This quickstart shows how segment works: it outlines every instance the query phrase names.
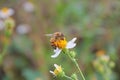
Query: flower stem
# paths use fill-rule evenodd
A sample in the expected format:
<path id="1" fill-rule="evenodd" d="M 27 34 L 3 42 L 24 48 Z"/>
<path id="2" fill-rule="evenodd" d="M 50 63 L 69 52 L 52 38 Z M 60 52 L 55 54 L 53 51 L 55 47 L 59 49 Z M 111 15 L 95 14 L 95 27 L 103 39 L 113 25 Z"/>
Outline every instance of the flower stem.
<path id="1" fill-rule="evenodd" d="M 75 64 L 78 69 L 81 76 L 82 76 L 83 80 L 85 80 L 85 78 L 77 62 L 76 59 L 72 59 L 72 60 Z"/>
<path id="2" fill-rule="evenodd" d="M 85 80 L 85 78 L 77 62 L 76 59 L 72 58 L 69 54 L 68 52 L 67 54 L 71 60 L 75 63 L 76 66 L 79 71 L 80 75 L 82 76 L 83 80 Z M 65 52 L 64 51 L 64 53 L 65 53 Z"/>
<path id="3" fill-rule="evenodd" d="M 2 64 L 4 57 L 5 56 L 7 51 L 8 45 L 4 45 L 4 47 L 2 53 L 0 53 L 0 66 Z"/>
<path id="4" fill-rule="evenodd" d="M 63 76 L 66 77 L 67 79 L 74 80 L 72 78 L 66 75 Z"/>

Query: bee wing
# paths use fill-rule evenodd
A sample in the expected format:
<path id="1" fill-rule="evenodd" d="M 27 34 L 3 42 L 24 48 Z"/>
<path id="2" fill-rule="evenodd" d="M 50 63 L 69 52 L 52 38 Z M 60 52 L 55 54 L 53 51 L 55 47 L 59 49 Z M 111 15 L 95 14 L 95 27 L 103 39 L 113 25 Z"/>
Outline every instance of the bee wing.
<path id="1" fill-rule="evenodd" d="M 45 36 L 50 36 L 50 37 L 54 34 L 45 34 Z"/>

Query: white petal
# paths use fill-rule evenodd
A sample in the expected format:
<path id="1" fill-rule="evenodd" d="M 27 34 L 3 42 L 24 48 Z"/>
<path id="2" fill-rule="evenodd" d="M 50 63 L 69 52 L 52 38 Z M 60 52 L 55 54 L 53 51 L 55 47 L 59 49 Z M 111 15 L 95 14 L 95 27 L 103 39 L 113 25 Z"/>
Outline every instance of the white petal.
<path id="1" fill-rule="evenodd" d="M 10 17 L 11 16 L 14 14 L 14 10 L 13 9 L 9 9 L 8 13 Z"/>
<path id="2" fill-rule="evenodd" d="M 73 42 L 75 42 L 77 38 L 73 38 L 72 40 L 68 42 L 66 48 L 69 49 L 74 48 L 76 45 L 77 44 Z"/>
<path id="3" fill-rule="evenodd" d="M 55 68 L 59 71 L 60 71 L 61 66 L 60 66 L 56 64 L 54 64 Z"/>
<path id="4" fill-rule="evenodd" d="M 72 39 L 72 40 L 70 41 L 74 43 L 77 39 L 76 37 Z"/>
<path id="5" fill-rule="evenodd" d="M 68 43 L 66 47 L 67 49 L 71 49 L 75 47 L 76 45 L 76 43 Z"/>
<path id="6" fill-rule="evenodd" d="M 58 48 L 57 47 L 55 51 L 54 49 L 55 54 L 50 57 L 55 58 L 58 56 L 59 56 L 59 55 L 62 50 Z"/>
<path id="7" fill-rule="evenodd" d="M 54 64 L 55 68 L 57 69 L 59 66 L 56 64 Z"/>
<path id="8" fill-rule="evenodd" d="M 7 14 L 6 14 L 1 11 L 0 12 L 0 18 L 6 19 L 5 18 L 9 17 L 7 12 Z"/>
<path id="9" fill-rule="evenodd" d="M 52 71 L 49 72 L 52 73 L 54 75 L 56 74 Z"/>

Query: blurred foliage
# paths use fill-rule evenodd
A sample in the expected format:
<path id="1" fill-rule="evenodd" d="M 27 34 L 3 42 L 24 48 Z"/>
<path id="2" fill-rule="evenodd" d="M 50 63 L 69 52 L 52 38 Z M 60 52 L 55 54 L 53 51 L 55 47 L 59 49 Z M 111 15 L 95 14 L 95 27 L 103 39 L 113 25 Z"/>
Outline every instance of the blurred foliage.
<path id="1" fill-rule="evenodd" d="M 119 38 L 120 30 L 120 18 L 119 20 L 120 14 L 120 1 L 118 0 L 0 0 L 0 10 L 4 7 L 14 8 L 15 13 L 12 17 L 14 18 L 16 24 L 12 34 L 9 38 L 7 43 L 8 45 L 7 49 L 5 52 L 6 54 L 3 59 L 1 64 L 0 65 L 0 80 L 53 80 L 53 75 L 49 74 L 49 70 L 53 70 L 53 67 L 52 67 L 54 63 L 61 65 L 64 67 L 64 71 L 69 75 L 75 71 L 77 71 L 76 70 L 75 66 L 72 66 L 73 64 L 70 60 L 65 58 L 67 56 L 64 54 L 60 54 L 59 58 L 53 59 L 50 57 L 53 53 L 53 50 L 49 42 L 50 37 L 45 36 L 45 34 L 50 34 L 58 31 L 63 32 L 68 41 L 72 39 L 73 37 L 77 37 L 77 45 L 74 50 L 77 52 L 77 60 L 84 74 L 85 74 L 86 80 L 103 80 L 100 73 L 95 70 L 92 64 L 93 61 L 95 60 L 96 52 L 100 50 L 104 50 L 105 54 L 109 55 L 112 61 L 114 61 L 115 65 L 115 66 L 112 70 L 112 75 L 113 73 L 111 80 L 120 80 L 120 63 L 119 65 L 120 59 L 120 36 Z M 4 49 L 6 42 L 5 37 L 4 30 L 0 30 L 0 54 L 1 56 Z M 24 34 L 20 34 L 20 33 L 17 29 L 19 24 L 25 24 L 29 25 L 29 31 Z M 25 11 L 24 6 L 23 6 L 26 2 L 30 2 L 34 8 L 34 10 L 29 11 Z M 65 80 L 63 79 L 55 78 L 55 80 Z"/>

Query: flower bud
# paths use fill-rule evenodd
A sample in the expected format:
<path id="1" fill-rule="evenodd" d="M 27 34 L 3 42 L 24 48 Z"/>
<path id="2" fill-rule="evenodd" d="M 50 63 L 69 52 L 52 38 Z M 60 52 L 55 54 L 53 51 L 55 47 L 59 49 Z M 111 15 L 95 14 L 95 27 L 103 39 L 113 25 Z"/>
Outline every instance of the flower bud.
<path id="1" fill-rule="evenodd" d="M 11 18 L 7 18 L 5 21 L 5 34 L 6 36 L 10 36 L 12 33 L 15 26 L 15 23 L 13 19 Z"/>
<path id="2" fill-rule="evenodd" d="M 115 67 L 115 64 L 112 60 L 109 64 L 109 65 L 111 68 Z"/>
<path id="3" fill-rule="evenodd" d="M 55 69 L 56 70 L 52 71 L 49 72 L 56 76 L 63 77 L 65 74 L 63 70 L 62 71 L 62 67 L 56 64 L 54 64 L 55 68 Z"/>
<path id="4" fill-rule="evenodd" d="M 101 73 L 104 73 L 104 66 L 103 65 L 99 65 L 98 67 L 98 71 Z"/>
<path id="5" fill-rule="evenodd" d="M 100 64 L 98 59 L 97 59 L 93 61 L 93 65 L 95 68 L 99 66 Z"/>
<path id="6" fill-rule="evenodd" d="M 76 54 L 74 51 L 70 51 L 70 56 L 73 58 L 75 58 Z"/>
<path id="7" fill-rule="evenodd" d="M 78 80 L 77 75 L 76 74 L 72 74 L 71 77 L 73 80 Z"/>

